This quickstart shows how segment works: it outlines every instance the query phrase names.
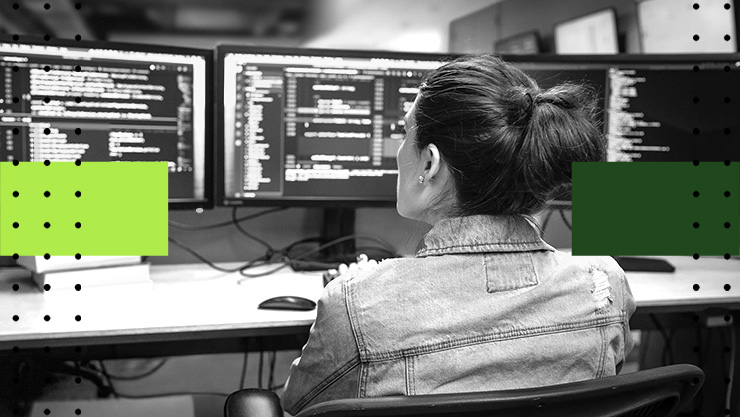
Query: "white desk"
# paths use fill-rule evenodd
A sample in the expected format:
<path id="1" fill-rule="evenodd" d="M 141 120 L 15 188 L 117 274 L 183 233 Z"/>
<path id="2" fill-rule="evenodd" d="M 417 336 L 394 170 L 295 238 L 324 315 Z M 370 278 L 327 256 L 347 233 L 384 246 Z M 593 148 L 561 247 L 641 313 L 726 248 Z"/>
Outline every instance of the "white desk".
<path id="1" fill-rule="evenodd" d="M 154 265 L 151 270 L 153 285 L 103 287 L 86 289 L 42 292 L 31 281 L 29 272 L 19 269 L 0 271 L 0 350 L 17 347 L 72 346 L 123 343 L 150 342 L 287 334 L 311 325 L 315 318 L 315 311 L 292 311 L 260 310 L 256 307 L 261 301 L 279 295 L 297 295 L 318 301 L 323 289 L 321 273 L 294 273 L 288 267 L 272 275 L 259 278 L 246 278 L 240 286 L 237 281 L 243 277 L 237 273 L 222 273 L 200 264 L 182 265 Z M 12 284 L 20 285 L 19 291 L 13 291 Z M 13 321 L 12 315 L 19 315 L 19 321 Z M 76 315 L 82 316 L 79 322 L 74 319 Z M 45 315 L 51 316 L 49 321 L 44 320 Z"/>
<path id="2" fill-rule="evenodd" d="M 271 276 L 246 279 L 241 286 L 236 283 L 242 277 L 237 273 L 228 274 L 215 271 L 202 264 L 160 265 L 152 267 L 153 286 L 125 288 L 114 287 L 43 293 L 34 286 L 27 272 L 20 269 L 0 271 L 0 351 L 15 347 L 42 348 L 46 346 L 75 346 L 208 340 L 291 334 L 307 330 L 315 318 L 315 312 L 260 310 L 256 307 L 262 300 L 279 295 L 297 295 L 316 300 L 320 297 L 323 287 L 320 273 L 295 273 L 286 268 Z M 656 312 L 694 311 L 712 307 L 740 309 L 740 261 L 717 258 L 668 257 L 677 269 L 675 273 L 628 273 L 628 279 L 638 307 L 637 313 Z M 14 282 L 20 286 L 19 292 L 11 290 Z M 699 284 L 700 290 L 694 291 L 693 284 Z M 724 289 L 725 283 L 731 285 L 729 292 Z M 13 315 L 20 316 L 17 322 L 12 320 Z M 45 322 L 44 315 L 49 315 L 52 319 Z M 76 315 L 81 315 L 81 321 L 74 320 Z"/>

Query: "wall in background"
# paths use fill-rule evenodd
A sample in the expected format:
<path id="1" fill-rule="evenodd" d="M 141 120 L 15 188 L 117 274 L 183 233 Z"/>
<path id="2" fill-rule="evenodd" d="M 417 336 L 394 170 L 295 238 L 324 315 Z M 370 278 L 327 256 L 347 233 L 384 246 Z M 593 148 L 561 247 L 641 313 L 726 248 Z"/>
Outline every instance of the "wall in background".
<path id="1" fill-rule="evenodd" d="M 449 52 L 464 53 L 493 52 L 493 45 L 497 40 L 533 30 L 537 30 L 542 38 L 545 52 L 554 52 L 553 24 L 610 7 L 616 8 L 618 29 L 620 36 L 620 50 L 629 53 L 640 53 L 635 0 L 559 0 L 555 2 L 546 0 L 505 0 L 451 22 Z"/>

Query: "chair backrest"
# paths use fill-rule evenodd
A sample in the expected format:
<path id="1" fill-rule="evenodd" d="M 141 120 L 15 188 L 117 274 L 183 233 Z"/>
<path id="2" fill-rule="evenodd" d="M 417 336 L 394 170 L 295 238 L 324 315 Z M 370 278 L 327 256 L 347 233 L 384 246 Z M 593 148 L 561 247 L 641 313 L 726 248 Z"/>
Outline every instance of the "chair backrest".
<path id="1" fill-rule="evenodd" d="M 686 406 L 703 384 L 704 372 L 694 365 L 680 364 L 610 377 L 550 386 L 514 390 L 408 396 L 342 399 L 321 403 L 303 410 L 297 417 L 321 416 L 326 417 L 346 416 L 350 417 L 375 416 L 446 416 L 547 417 L 565 416 L 570 417 L 671 417 Z"/>

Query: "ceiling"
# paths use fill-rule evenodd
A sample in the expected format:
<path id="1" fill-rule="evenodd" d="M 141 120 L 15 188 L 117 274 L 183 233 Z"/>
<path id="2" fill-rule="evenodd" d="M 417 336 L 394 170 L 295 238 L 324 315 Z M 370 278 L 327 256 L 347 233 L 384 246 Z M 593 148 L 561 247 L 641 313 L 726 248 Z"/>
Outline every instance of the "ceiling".
<path id="1" fill-rule="evenodd" d="M 0 2 L 0 26 L 7 34 L 32 35 L 48 34 L 55 38 L 74 38 L 78 35 L 84 40 L 109 40 L 113 37 L 129 34 L 163 36 L 191 35 L 209 37 L 261 37 L 302 38 L 305 34 L 312 0 L 107 0 L 103 1 L 81 0 L 12 0 Z"/>

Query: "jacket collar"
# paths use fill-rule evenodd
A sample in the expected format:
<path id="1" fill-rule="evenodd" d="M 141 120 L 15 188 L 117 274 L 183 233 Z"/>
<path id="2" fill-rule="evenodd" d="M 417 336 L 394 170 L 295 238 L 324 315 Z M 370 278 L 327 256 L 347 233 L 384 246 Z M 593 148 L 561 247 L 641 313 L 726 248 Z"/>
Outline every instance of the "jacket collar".
<path id="1" fill-rule="evenodd" d="M 542 250 L 554 251 L 555 249 L 541 239 L 534 225 L 524 217 L 519 215 L 505 216 L 475 215 L 471 216 L 447 218 L 439 221 L 425 236 L 415 256 L 420 257 L 450 254 L 494 252 L 518 252 Z"/>

